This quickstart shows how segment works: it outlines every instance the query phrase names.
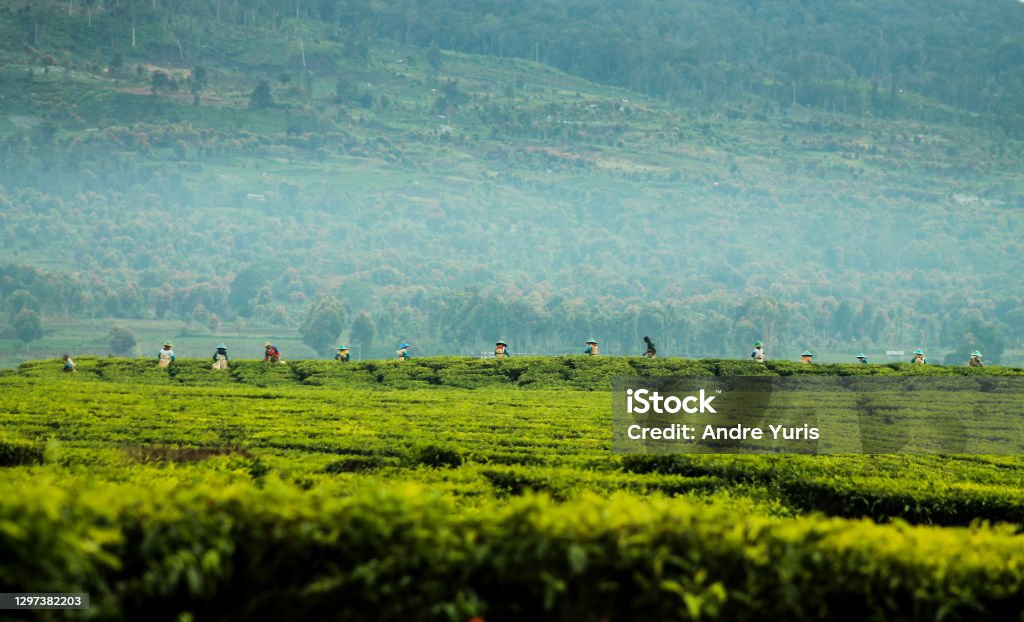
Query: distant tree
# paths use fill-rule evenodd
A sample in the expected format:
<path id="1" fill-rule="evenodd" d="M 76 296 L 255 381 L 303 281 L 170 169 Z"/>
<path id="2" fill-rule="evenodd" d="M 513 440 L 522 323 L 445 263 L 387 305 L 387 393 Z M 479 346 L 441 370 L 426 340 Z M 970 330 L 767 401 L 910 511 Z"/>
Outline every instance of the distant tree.
<path id="1" fill-rule="evenodd" d="M 456 108 L 470 99 L 468 95 L 459 90 L 459 79 L 451 79 L 449 80 L 444 80 L 439 84 L 441 94 L 435 101 L 435 108 L 438 112 L 445 113 L 450 113 L 451 109 Z"/>
<path id="2" fill-rule="evenodd" d="M 128 328 L 120 326 L 115 326 L 109 332 L 107 338 L 108 345 L 112 353 L 119 356 L 130 356 L 134 354 L 137 343 L 135 334 Z"/>
<path id="3" fill-rule="evenodd" d="M 305 319 L 299 328 L 304 343 L 320 354 L 329 354 L 335 346 L 335 342 L 339 337 L 346 323 L 346 312 L 342 302 L 330 296 L 319 295 L 309 308 Z"/>
<path id="4" fill-rule="evenodd" d="M 12 292 L 6 301 L 7 310 L 14 315 L 26 309 L 38 312 L 41 310 L 39 301 L 28 291 L 24 289 L 19 289 Z"/>
<path id="5" fill-rule="evenodd" d="M 228 302 L 234 312 L 241 316 L 251 317 L 253 308 L 253 301 L 265 283 L 266 279 L 262 271 L 256 268 L 246 268 L 238 273 L 230 284 L 230 292 L 228 296 Z"/>
<path id="6" fill-rule="evenodd" d="M 170 92 L 172 90 L 170 77 L 164 71 L 154 71 L 151 76 L 150 84 L 152 93 L 155 95 L 162 93 Z"/>
<path id="7" fill-rule="evenodd" d="M 41 338 L 43 334 L 42 323 L 40 315 L 35 311 L 27 308 L 22 310 L 15 316 L 12 324 L 17 337 L 26 346 L 30 342 Z"/>
<path id="8" fill-rule="evenodd" d="M 264 109 L 273 107 L 274 103 L 269 82 L 265 80 L 261 80 L 254 89 L 250 96 L 250 103 L 249 107 L 252 109 Z"/>
<path id="9" fill-rule="evenodd" d="M 376 326 L 371 316 L 365 312 L 361 312 L 355 318 L 350 330 L 350 340 L 360 345 L 362 353 L 368 353 L 371 351 L 376 335 Z"/>
<path id="10" fill-rule="evenodd" d="M 193 309 L 189 315 L 192 321 L 201 325 L 205 325 L 209 322 L 210 312 L 207 306 L 201 303 L 195 305 Z"/>
<path id="11" fill-rule="evenodd" d="M 355 100 L 359 95 L 359 90 L 355 82 L 343 76 L 338 78 L 335 87 L 335 101 L 338 103 L 345 103 Z"/>
<path id="12" fill-rule="evenodd" d="M 440 71 L 442 64 L 442 55 L 439 46 L 433 41 L 426 52 L 426 58 L 427 62 L 434 72 Z"/>
<path id="13" fill-rule="evenodd" d="M 179 140 L 174 143 L 174 147 L 173 147 L 176 158 L 180 160 L 186 160 L 188 153 L 188 147 L 187 143 L 183 140 Z"/>
<path id="14" fill-rule="evenodd" d="M 207 85 L 207 71 L 205 67 L 201 65 L 196 65 L 192 70 L 189 81 L 190 91 L 193 96 L 194 105 L 199 105 L 200 101 L 200 95 Z"/>
<path id="15" fill-rule="evenodd" d="M 1006 342 L 995 324 L 984 321 L 978 318 L 972 318 L 966 322 L 966 326 L 962 328 L 962 335 L 956 350 L 947 355 L 943 363 L 953 365 L 963 364 L 969 357 L 970 352 L 977 350 L 982 352 L 985 362 L 998 363 L 1005 350 Z"/>

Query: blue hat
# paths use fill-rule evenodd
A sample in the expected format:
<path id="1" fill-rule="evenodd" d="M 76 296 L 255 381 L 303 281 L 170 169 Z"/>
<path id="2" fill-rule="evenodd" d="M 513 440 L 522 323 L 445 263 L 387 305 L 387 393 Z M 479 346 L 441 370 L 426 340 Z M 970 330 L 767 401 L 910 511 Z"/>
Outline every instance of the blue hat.
<path id="1" fill-rule="evenodd" d="M 217 347 L 217 349 L 228 349 L 226 345 L 224 343 L 220 343 Z"/>
<path id="2" fill-rule="evenodd" d="M 867 358 L 865 354 L 863 353 L 860 354 L 855 357 L 856 358 L 861 359 L 865 359 Z"/>
<path id="3" fill-rule="evenodd" d="M 923 351 L 919 348 L 913 351 L 914 354 L 923 354 Z"/>
<path id="4" fill-rule="evenodd" d="M 411 347 L 410 344 L 404 342 L 399 346 L 400 350 L 402 348 L 407 348 Z"/>
<path id="5" fill-rule="evenodd" d="M 337 350 L 346 350 L 348 349 L 345 345 L 341 344 L 343 345 L 338 345 Z"/>
<path id="6" fill-rule="evenodd" d="M 809 351 L 805 350 L 802 354 L 801 356 L 813 356 L 813 354 Z"/>

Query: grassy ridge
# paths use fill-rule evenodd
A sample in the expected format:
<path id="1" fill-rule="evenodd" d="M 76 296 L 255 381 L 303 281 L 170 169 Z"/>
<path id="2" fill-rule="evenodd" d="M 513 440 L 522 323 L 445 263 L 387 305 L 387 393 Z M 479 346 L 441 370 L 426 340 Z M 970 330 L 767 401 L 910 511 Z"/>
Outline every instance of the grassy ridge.
<path id="1" fill-rule="evenodd" d="M 1024 572 L 1024 538 L 1016 535 L 1024 512 L 1024 460 L 1016 456 L 732 456 L 728 455 L 622 456 L 611 453 L 608 381 L 621 374 L 800 374 L 1017 374 L 1021 370 L 888 366 L 803 366 L 780 361 L 761 367 L 741 361 L 560 357 L 501 360 L 446 358 L 361 362 L 294 361 L 282 366 L 237 360 L 229 373 L 213 373 L 206 361 L 183 360 L 167 371 L 146 360 L 82 358 L 77 374 L 63 374 L 57 361 L 32 362 L 0 376 L 0 591 L 89 591 L 96 615 L 113 619 L 191 614 L 200 619 L 243 619 L 256 613 L 359 620 L 372 610 L 379 619 L 572 619 L 819 619 L 824 617 L 1000 619 L 1019 608 Z"/>
<path id="2" fill-rule="evenodd" d="M 408 362 L 372 360 L 340 365 L 332 361 L 300 360 L 276 367 L 252 360 L 234 361 L 226 374 L 211 373 L 209 360 L 201 359 L 180 359 L 168 370 L 159 369 L 151 359 L 78 358 L 79 373 L 109 381 L 200 386 L 234 384 L 269 386 L 375 387 L 396 389 L 446 387 L 467 389 L 504 387 L 586 390 L 610 390 L 612 377 L 621 376 L 747 376 L 756 375 L 887 376 L 1022 376 L 1024 369 L 996 366 L 981 368 L 942 366 L 916 366 L 904 363 L 866 365 L 856 364 L 809 365 L 787 361 L 769 361 L 764 364 L 732 359 L 692 359 L 668 358 L 651 360 L 640 357 L 614 357 L 551 356 L 547 357 L 516 357 L 504 360 L 483 359 L 468 357 L 433 357 L 412 359 Z M 53 360 L 21 364 L 18 376 L 34 378 L 60 378 L 60 365 Z"/>

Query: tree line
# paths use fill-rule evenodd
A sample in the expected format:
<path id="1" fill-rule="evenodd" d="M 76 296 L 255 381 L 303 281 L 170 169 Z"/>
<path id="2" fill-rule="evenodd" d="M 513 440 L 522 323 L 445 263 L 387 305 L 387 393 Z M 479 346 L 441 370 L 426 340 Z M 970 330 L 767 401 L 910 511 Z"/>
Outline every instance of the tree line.
<path id="1" fill-rule="evenodd" d="M 316 295 L 300 315 L 286 313 L 284 317 L 257 316 L 252 297 L 265 286 L 266 274 L 247 270 L 238 274 L 225 289 L 204 285 L 175 297 L 154 299 L 154 309 L 108 314 L 123 320 L 131 317 L 181 319 L 216 334 L 222 319 L 256 318 L 263 323 L 297 329 L 307 345 L 321 355 L 328 355 L 340 341 L 358 345 L 362 355 L 388 357 L 395 344 L 407 340 L 434 354 L 479 354 L 498 339 L 508 340 L 514 351 L 547 354 L 574 352 L 590 336 L 598 336 L 606 352 L 629 354 L 640 348 L 643 336 L 652 336 L 664 354 L 697 357 L 734 357 L 755 340 L 766 340 L 769 353 L 781 359 L 809 347 L 824 349 L 876 350 L 912 344 L 951 351 L 946 362 L 962 362 L 970 351 L 981 349 L 989 361 L 998 362 L 1007 346 L 1020 344 L 1007 336 L 1007 327 L 971 309 L 924 315 L 906 307 L 881 307 L 866 301 L 855 303 L 828 298 L 807 305 L 759 294 L 745 299 L 721 296 L 695 303 L 667 302 L 636 303 L 620 307 L 556 296 L 544 301 L 505 297 L 499 292 L 467 289 L 416 296 L 402 304 L 395 300 L 374 309 L 355 312 L 353 302 L 340 293 Z M 26 343 L 41 338 L 43 315 L 74 312 L 60 301 L 70 298 L 70 305 L 93 306 L 96 292 L 78 279 L 23 266 L 0 266 L 0 308 L 7 314 L 10 334 Z M 176 301 L 203 300 L 186 312 Z M 120 331 L 117 344 L 127 339 Z"/>
<path id="2" fill-rule="evenodd" d="M 1024 94 L 1024 44 L 1017 35 L 1024 27 L 1024 7 L 1012 0 L 958 2 L 917 0 L 896 4 L 879 0 L 845 0 L 835 3 L 689 0 L 667 3 L 656 0 L 539 0 L 513 3 L 491 0 L 469 3 L 452 0 L 399 0 L 383 3 L 366 0 L 90 0 L 86 2 L 27 3 L 13 15 L 20 19 L 26 44 L 38 43 L 40 29 L 74 10 L 83 26 L 107 29 L 120 54 L 135 52 L 135 30 L 152 23 L 175 32 L 174 38 L 147 43 L 152 51 L 166 48 L 167 55 L 201 59 L 202 40 L 216 37 L 217 26 L 226 23 L 259 30 L 288 31 L 292 20 L 321 21 L 354 55 L 366 58 L 370 40 L 384 38 L 407 44 L 480 54 L 535 60 L 592 80 L 709 108 L 754 95 L 781 107 L 797 105 L 832 111 L 909 116 L 920 114 L 917 105 L 903 102 L 911 93 L 932 98 L 946 106 L 984 115 L 989 121 L 1018 136 L 1024 127 L 1024 118 L 1015 104 Z"/>

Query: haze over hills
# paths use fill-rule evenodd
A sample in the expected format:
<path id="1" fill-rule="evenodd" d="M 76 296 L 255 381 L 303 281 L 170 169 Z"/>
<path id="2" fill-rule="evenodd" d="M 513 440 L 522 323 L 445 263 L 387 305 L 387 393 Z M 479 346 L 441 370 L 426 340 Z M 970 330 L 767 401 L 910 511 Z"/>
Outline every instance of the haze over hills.
<path id="1" fill-rule="evenodd" d="M 533 353 L 573 351 L 586 337 L 597 336 L 615 353 L 638 353 L 640 337 L 650 333 L 668 356 L 745 356 L 750 340 L 763 337 L 780 359 L 809 347 L 844 358 L 858 350 L 927 347 L 958 364 L 979 347 L 990 360 L 1021 363 L 1022 171 L 1023 9 L 1019 2 L 799 3 L 747 2 L 539 2 L 517 3 L 270 1 L 259 2 L 86 1 L 0 3 L 0 261 L 1 347 L 21 352 L 16 319 L 24 310 L 39 312 L 44 330 L 61 318 L 113 318 L 122 323 L 187 321 L 192 331 L 215 337 L 238 316 L 267 330 L 314 332 L 316 309 L 337 319 L 306 342 L 323 351 L 339 337 L 365 343 L 365 355 L 386 355 L 403 338 L 432 353 L 478 353 L 500 336 Z M 105 333 L 84 339 L 105 351 Z"/>

